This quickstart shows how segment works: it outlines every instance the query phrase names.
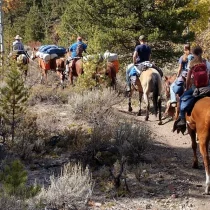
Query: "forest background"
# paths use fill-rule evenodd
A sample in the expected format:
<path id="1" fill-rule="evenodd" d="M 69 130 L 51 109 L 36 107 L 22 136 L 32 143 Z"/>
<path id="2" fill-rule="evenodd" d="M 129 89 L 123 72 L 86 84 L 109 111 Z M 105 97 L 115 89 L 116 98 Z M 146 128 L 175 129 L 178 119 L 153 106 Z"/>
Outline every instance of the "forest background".
<path id="1" fill-rule="evenodd" d="M 90 54 L 103 52 L 107 50 L 121 54 L 131 53 L 138 42 L 138 35 L 145 34 L 153 50 L 153 58 L 159 63 L 163 63 L 170 58 L 173 59 L 179 49 L 177 44 L 182 44 L 187 42 L 194 43 L 198 43 L 203 47 L 207 55 L 209 54 L 210 42 L 209 19 L 210 15 L 209 0 L 169 0 L 165 1 L 159 0 L 133 0 L 129 1 L 125 0 L 61 0 L 5 0 L 4 9 L 5 13 L 4 17 L 5 45 L 6 50 L 10 51 L 14 37 L 18 34 L 22 37 L 24 43 L 29 45 L 37 41 L 43 44 L 57 44 L 66 48 L 73 43 L 78 35 L 82 36 L 88 44 L 88 53 Z"/>

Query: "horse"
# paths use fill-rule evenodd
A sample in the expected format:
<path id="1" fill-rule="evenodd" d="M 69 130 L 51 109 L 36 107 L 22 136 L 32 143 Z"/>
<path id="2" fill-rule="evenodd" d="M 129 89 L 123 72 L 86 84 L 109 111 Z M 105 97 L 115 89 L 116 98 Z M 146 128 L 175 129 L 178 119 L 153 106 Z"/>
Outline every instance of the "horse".
<path id="1" fill-rule="evenodd" d="M 141 114 L 141 105 L 142 95 L 143 95 L 145 103 L 146 103 L 146 114 L 145 121 L 148 121 L 149 117 L 149 110 L 150 106 L 149 99 L 149 93 L 153 91 L 153 102 L 155 115 L 157 118 L 157 114 L 159 111 L 159 125 L 163 124 L 162 123 L 161 114 L 161 98 L 162 84 L 161 77 L 157 70 L 153 68 L 148 68 L 148 69 L 142 72 L 139 78 L 135 76 L 135 78 L 131 78 L 131 90 L 129 94 L 129 96 L 128 111 L 131 112 L 132 111 L 131 100 L 132 95 L 134 91 L 134 90 L 138 90 L 139 94 L 139 110 L 137 115 L 140 116 Z M 126 67 L 129 68 L 129 67 L 130 66 Z"/>
<path id="2" fill-rule="evenodd" d="M 97 86 L 101 84 L 100 77 L 103 77 L 104 76 L 109 78 L 110 82 L 109 86 L 110 85 L 113 89 L 114 90 L 116 90 L 116 80 L 117 70 L 115 65 L 111 62 L 107 62 L 106 64 L 101 67 L 99 64 L 96 69 L 96 73 L 93 75 L 96 75 L 92 77 L 96 79 Z"/>
<path id="3" fill-rule="evenodd" d="M 189 135 L 190 135 L 192 144 L 193 154 L 193 168 L 198 168 L 198 160 L 196 152 L 197 148 L 196 137 L 196 133 L 198 138 L 200 151 L 203 158 L 204 165 L 206 174 L 206 185 L 205 192 L 206 194 L 210 194 L 210 166 L 208 148 L 209 143 L 210 139 L 210 108 L 209 110 L 210 104 L 210 97 L 204 97 L 196 102 L 194 106 L 190 115 L 189 116 L 186 114 L 187 127 Z M 177 130 L 179 133 L 179 130 L 176 125 L 178 121 L 178 120 L 174 122 L 174 127 L 173 131 Z M 183 128 L 180 132 L 184 133 L 186 128 Z"/>
<path id="4" fill-rule="evenodd" d="M 37 56 L 37 54 L 36 54 L 38 50 L 35 48 L 33 48 L 32 55 L 31 54 L 31 59 L 33 60 L 37 58 L 38 58 L 38 63 L 41 74 L 41 83 L 43 83 L 43 77 L 46 83 L 48 79 L 48 77 L 47 75 L 49 70 L 52 70 L 56 72 L 60 79 L 61 85 L 63 85 L 65 77 L 64 73 L 65 67 L 65 59 L 64 57 L 54 58 L 49 61 L 47 62 L 49 63 L 45 63 L 44 60 Z"/>
<path id="5" fill-rule="evenodd" d="M 83 63 L 82 58 L 75 58 L 75 59 L 71 61 L 68 65 L 69 69 L 69 77 L 70 85 L 73 85 L 73 78 L 76 77 L 77 77 L 83 74 L 84 73 L 83 68 Z"/>
<path id="6" fill-rule="evenodd" d="M 13 52 L 9 54 L 9 58 L 11 58 L 16 61 L 18 70 L 21 72 L 24 80 L 25 82 L 28 74 L 28 70 L 29 58 L 25 55 L 27 54 L 18 54 L 17 52 Z"/>
<path id="7" fill-rule="evenodd" d="M 175 73 L 169 76 L 164 76 L 164 86 L 167 102 L 166 109 L 164 113 L 165 116 L 169 116 L 173 117 L 174 120 L 177 120 L 179 115 L 179 101 L 177 97 L 177 103 L 176 107 L 172 107 L 170 103 L 170 87 L 172 83 L 176 80 L 177 76 L 177 74 Z"/>

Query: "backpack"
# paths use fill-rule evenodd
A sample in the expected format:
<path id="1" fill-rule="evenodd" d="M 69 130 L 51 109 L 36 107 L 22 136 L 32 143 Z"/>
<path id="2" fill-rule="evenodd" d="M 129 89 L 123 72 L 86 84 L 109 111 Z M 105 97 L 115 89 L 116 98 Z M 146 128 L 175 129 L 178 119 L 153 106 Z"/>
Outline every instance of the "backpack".
<path id="1" fill-rule="evenodd" d="M 82 57 L 82 54 L 84 50 L 83 45 L 84 44 L 80 43 L 77 45 L 76 52 L 77 57 Z"/>
<path id="2" fill-rule="evenodd" d="M 192 67 L 192 74 L 194 78 L 194 84 L 196 87 L 197 88 L 204 87 L 208 85 L 208 75 L 207 68 L 206 64 L 202 63 L 200 64 L 198 64 Z"/>

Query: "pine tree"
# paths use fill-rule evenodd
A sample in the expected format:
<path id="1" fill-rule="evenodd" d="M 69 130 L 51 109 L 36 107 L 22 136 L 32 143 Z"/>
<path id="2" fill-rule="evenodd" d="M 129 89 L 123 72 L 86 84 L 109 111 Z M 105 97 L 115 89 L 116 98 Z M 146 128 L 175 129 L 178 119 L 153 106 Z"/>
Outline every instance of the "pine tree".
<path id="1" fill-rule="evenodd" d="M 122 53 L 128 53 L 133 52 L 135 46 L 138 42 L 139 35 L 143 34 L 147 36 L 149 42 L 153 44 L 153 57 L 162 58 L 172 55 L 166 52 L 171 50 L 171 46 L 167 43 L 184 43 L 188 41 L 194 40 L 194 33 L 186 30 L 190 22 L 200 16 L 196 10 L 187 8 L 187 6 L 190 0 L 167 0 L 163 1 L 145 0 L 133 0 L 129 1 L 125 0 L 113 0 L 109 1 L 97 0 L 72 0 L 66 8 L 66 11 L 62 17 L 61 26 L 59 34 L 62 40 L 66 40 L 67 37 L 73 37 L 78 34 L 88 39 L 88 48 L 92 46 L 92 40 L 97 39 L 102 52 L 108 49 L 115 52 Z"/>
<path id="2" fill-rule="evenodd" d="M 4 170 L 0 175 L 0 180 L 1 180 L 3 185 L 3 189 L 10 195 L 20 194 L 24 189 L 27 179 L 27 173 L 24 169 L 24 167 L 22 163 L 19 161 L 17 160 L 13 162 L 12 163 L 11 165 L 7 165 Z"/>
<path id="3" fill-rule="evenodd" d="M 14 195 L 18 197 L 28 198 L 31 197 L 35 196 L 40 190 L 40 186 L 35 184 L 36 185 L 27 186 L 26 183 L 28 178 L 28 174 L 26 170 L 25 171 L 24 166 L 19 160 L 15 160 L 10 164 L 5 166 L 3 170 L 0 174 L 0 180 L 3 186 L 3 191 L 9 195 Z"/>
<path id="4" fill-rule="evenodd" d="M 20 71 L 19 72 L 15 63 L 11 63 L 13 64 L 8 68 L 7 75 L 4 80 L 5 84 L 0 89 L 0 96 L 1 94 L 0 101 L 0 115 L 5 123 L 5 124 L 9 126 L 11 131 L 11 136 L 12 142 L 14 141 L 15 133 L 15 129 L 18 124 L 18 122 L 20 122 L 21 117 L 24 113 L 26 107 L 26 103 L 28 95 L 27 90 L 24 86 L 24 82 Z"/>

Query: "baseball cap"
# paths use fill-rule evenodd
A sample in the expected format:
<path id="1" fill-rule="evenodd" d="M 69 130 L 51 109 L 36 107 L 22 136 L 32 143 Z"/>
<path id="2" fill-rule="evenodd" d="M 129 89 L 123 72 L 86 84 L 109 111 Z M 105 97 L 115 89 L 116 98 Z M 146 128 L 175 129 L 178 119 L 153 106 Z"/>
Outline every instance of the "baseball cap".
<path id="1" fill-rule="evenodd" d="M 143 36 L 142 34 L 140 37 L 139 35 L 139 40 L 144 40 L 145 38 L 144 34 Z"/>

